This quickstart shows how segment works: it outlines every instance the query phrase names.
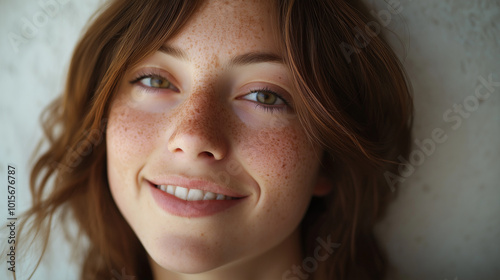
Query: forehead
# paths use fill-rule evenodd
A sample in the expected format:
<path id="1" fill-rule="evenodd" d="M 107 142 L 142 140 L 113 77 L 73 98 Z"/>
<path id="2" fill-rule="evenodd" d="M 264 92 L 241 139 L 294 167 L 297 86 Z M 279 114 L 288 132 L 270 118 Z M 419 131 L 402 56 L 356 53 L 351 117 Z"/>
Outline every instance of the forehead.
<path id="1" fill-rule="evenodd" d="M 189 19 L 187 23 L 177 35 L 169 40 L 169 43 L 179 47 L 194 55 L 201 53 L 214 52 L 219 56 L 231 56 L 246 52 L 257 51 L 278 52 L 279 48 L 276 42 L 275 24 L 273 20 L 276 18 L 274 11 L 273 1 L 265 0 L 257 0 L 253 1 L 243 0 L 233 0 L 229 1 L 213 0 L 203 2 L 203 3 L 194 15 Z"/>

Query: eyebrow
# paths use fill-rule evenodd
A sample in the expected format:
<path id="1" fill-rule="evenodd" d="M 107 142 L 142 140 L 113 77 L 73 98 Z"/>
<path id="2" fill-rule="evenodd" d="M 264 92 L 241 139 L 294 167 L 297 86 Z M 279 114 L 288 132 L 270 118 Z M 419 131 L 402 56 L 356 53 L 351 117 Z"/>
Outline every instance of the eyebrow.
<path id="1" fill-rule="evenodd" d="M 185 60 L 189 60 L 188 56 L 187 55 L 183 50 L 170 46 L 166 45 L 162 45 L 159 50 L 161 52 L 172 56 L 179 59 Z"/>
<path id="2" fill-rule="evenodd" d="M 231 59 L 230 64 L 231 66 L 234 65 L 242 66 L 251 64 L 267 62 L 280 63 L 284 63 L 284 59 L 280 56 L 276 54 L 267 52 L 250 52 L 243 54 L 239 55 Z M 185 60 L 189 60 L 189 57 L 186 52 L 178 48 L 172 46 L 166 45 L 162 45 L 159 50 L 161 52 L 172 56 L 179 59 Z"/>

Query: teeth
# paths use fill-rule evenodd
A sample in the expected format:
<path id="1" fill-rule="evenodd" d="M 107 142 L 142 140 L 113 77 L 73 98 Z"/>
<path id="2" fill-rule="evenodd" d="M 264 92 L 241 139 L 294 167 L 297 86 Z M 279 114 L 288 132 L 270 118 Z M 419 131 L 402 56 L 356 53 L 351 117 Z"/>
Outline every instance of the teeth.
<path id="1" fill-rule="evenodd" d="M 170 194 L 174 195 L 175 191 L 175 187 L 171 185 L 167 185 L 166 192 Z M 164 187 L 163 184 L 162 187 Z"/>
<path id="2" fill-rule="evenodd" d="M 203 192 L 202 190 L 194 189 L 190 189 L 187 198 L 188 201 L 198 201 L 203 199 Z"/>
<path id="3" fill-rule="evenodd" d="M 181 187 L 176 187 L 175 192 L 175 196 L 184 200 L 187 200 L 188 190 L 187 188 Z"/>
<path id="4" fill-rule="evenodd" d="M 170 185 L 160 185 L 156 187 L 161 190 L 177 197 L 184 200 L 190 201 L 213 200 L 229 200 L 233 199 L 232 197 L 207 191 L 207 192 L 197 189 L 188 189 L 183 187 Z"/>
<path id="5" fill-rule="evenodd" d="M 216 198 L 216 194 L 215 194 L 211 192 L 206 192 L 204 197 L 203 200 L 214 200 Z"/>

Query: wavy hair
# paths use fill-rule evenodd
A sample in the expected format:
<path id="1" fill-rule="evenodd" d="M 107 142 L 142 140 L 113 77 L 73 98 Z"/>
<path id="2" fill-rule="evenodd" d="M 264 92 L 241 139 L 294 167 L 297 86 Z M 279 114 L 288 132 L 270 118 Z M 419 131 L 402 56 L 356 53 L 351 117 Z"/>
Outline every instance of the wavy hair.
<path id="1" fill-rule="evenodd" d="M 384 177 L 385 170 L 395 172 L 397 156 L 408 154 L 412 114 L 412 102 L 405 74 L 396 56 L 381 36 L 373 36 L 367 45 L 348 58 L 342 48 L 342 44 L 359 45 L 356 28 L 364 28 L 371 19 L 360 4 L 341 0 L 276 0 L 276 20 L 285 61 L 292 74 L 299 96 L 295 103 L 297 114 L 310 140 L 324 148 L 323 169 L 333 187 L 327 196 L 313 198 L 301 225 L 303 241 L 303 255 L 313 255 L 316 237 L 328 236 L 335 242 L 343 244 L 325 261 L 320 263 L 312 276 L 315 280 L 338 279 L 382 279 L 386 269 L 385 258 L 374 237 L 373 228 L 393 195 Z M 44 246 L 42 257 L 48 242 L 53 217 L 57 217 L 63 227 L 76 222 L 80 235 L 70 237 L 76 246 L 81 235 L 88 241 L 84 246 L 78 247 L 83 257 L 81 279 L 111 279 L 113 269 L 127 268 L 127 274 L 134 275 L 139 279 L 152 279 L 152 274 L 146 252 L 130 227 L 120 213 L 112 198 L 107 181 L 105 131 L 110 102 L 126 69 L 158 50 L 164 42 L 176 34 L 196 11 L 200 1 L 160 0 L 134 1 L 112 0 L 96 14 L 77 45 L 72 57 L 64 93 L 47 108 L 41 118 L 48 149 L 37 157 L 29 180 L 34 205 L 24 214 L 31 220 L 28 233 L 34 236 L 41 234 Z"/>

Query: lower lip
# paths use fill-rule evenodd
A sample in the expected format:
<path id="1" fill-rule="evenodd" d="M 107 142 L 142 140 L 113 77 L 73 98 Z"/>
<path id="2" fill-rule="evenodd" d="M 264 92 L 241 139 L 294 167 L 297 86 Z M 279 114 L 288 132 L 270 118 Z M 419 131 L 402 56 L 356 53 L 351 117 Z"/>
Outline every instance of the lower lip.
<path id="1" fill-rule="evenodd" d="M 224 211 L 242 202 L 245 198 L 234 199 L 230 200 L 213 200 L 191 201 L 183 200 L 156 188 L 153 184 L 149 184 L 152 195 L 158 206 L 168 213 L 178 216 L 185 217 L 201 217 L 214 215 Z"/>

